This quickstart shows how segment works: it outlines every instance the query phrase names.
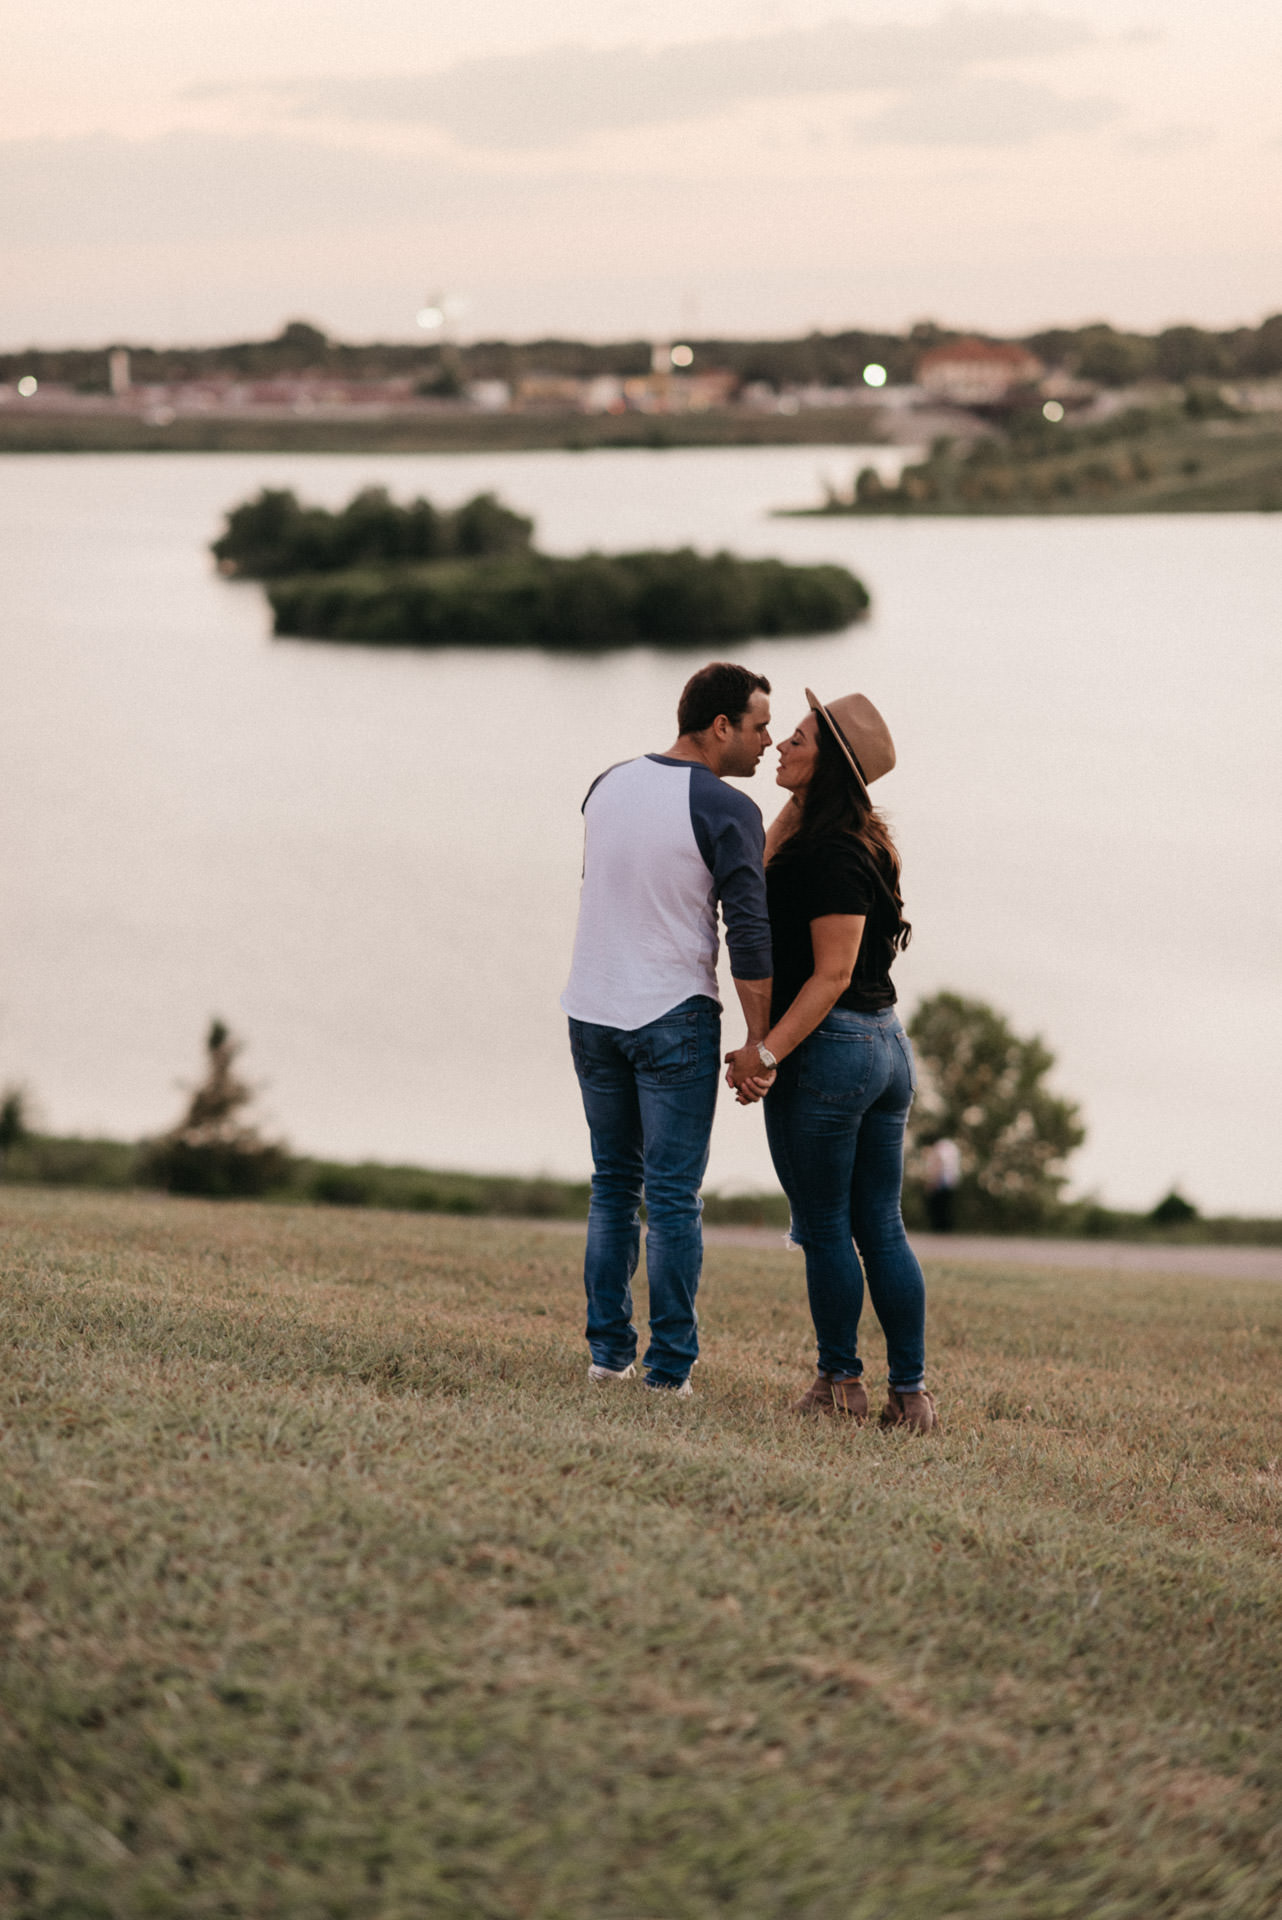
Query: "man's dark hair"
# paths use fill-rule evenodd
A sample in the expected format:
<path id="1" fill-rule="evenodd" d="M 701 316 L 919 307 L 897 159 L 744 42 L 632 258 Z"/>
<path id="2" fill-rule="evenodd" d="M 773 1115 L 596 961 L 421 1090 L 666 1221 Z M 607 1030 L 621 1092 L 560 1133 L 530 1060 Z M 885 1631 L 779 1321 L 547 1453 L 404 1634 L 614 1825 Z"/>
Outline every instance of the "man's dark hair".
<path id="1" fill-rule="evenodd" d="M 768 679 L 742 666 L 726 662 L 711 662 L 693 675 L 683 688 L 678 707 L 678 728 L 681 735 L 696 734 L 709 728 L 717 716 L 722 714 L 736 726 L 747 710 L 754 692 L 760 691 L 768 695 L 772 691 Z"/>

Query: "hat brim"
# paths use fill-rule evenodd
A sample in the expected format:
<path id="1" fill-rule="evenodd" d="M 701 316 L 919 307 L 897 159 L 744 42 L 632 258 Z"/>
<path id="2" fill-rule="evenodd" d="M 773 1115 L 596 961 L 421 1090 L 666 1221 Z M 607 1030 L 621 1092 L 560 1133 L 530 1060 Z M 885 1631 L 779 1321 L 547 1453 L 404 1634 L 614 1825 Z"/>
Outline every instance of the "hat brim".
<path id="1" fill-rule="evenodd" d="M 811 689 L 806 688 L 805 693 L 809 706 L 826 724 L 833 740 L 842 754 L 859 789 L 871 806 L 872 802 L 867 782 L 854 751 L 839 725 L 827 708 Z"/>

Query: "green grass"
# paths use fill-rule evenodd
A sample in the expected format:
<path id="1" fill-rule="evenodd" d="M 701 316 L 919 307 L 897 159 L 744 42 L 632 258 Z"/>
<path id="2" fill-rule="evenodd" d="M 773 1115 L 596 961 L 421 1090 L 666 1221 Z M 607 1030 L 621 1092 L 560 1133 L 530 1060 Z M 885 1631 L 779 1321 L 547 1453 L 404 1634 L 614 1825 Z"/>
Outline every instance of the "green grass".
<path id="1" fill-rule="evenodd" d="M 590 1183 L 542 1176 L 496 1175 L 373 1162 L 342 1162 L 290 1155 L 285 1184 L 270 1191 L 270 1203 L 362 1207 L 527 1219 L 587 1220 Z M 146 1143 L 30 1133 L 4 1155 L 3 1185 L 118 1190 L 148 1186 L 144 1169 Z M 704 1193 L 704 1219 L 710 1224 L 788 1226 L 789 1211 L 783 1195 L 777 1191 L 752 1194 Z M 1265 1223 L 1282 1239 L 1282 1222 Z"/>
<path id="2" fill-rule="evenodd" d="M 930 1274 L 932 1375 L 947 1429 L 928 1441 L 798 1422 L 786 1412 L 810 1358 L 802 1272 L 795 1256 L 712 1248 L 701 1298 L 705 1349 L 693 1403 L 585 1384 L 577 1237 L 548 1227 L 422 1216 L 217 1205 L 155 1197 L 9 1190 L 0 1197 L 4 1364 L 0 1514 L 0 1912 L 42 1920 L 214 1915 L 680 1920 L 913 1920 L 928 1916 L 1264 1919 L 1282 1908 L 1282 1664 L 1279 1660 L 1282 1289 L 1264 1284 L 941 1268 Z"/>
<path id="3" fill-rule="evenodd" d="M 352 1163 L 289 1155 L 284 1184 L 269 1191 L 269 1203 L 362 1207 L 522 1219 L 586 1220 L 590 1183 L 539 1176 L 482 1174 L 369 1161 Z M 31 1133 L 6 1152 L 2 1171 L 3 1185 L 119 1190 L 150 1186 L 145 1173 L 146 1143 Z M 1071 1200 L 1046 1216 L 1035 1230 L 1054 1237 L 1127 1240 L 1176 1245 L 1282 1245 L 1282 1217 L 1198 1216 L 1185 1222 L 1157 1223 L 1147 1214 L 1106 1207 L 1094 1200 Z M 775 1191 L 723 1194 L 704 1190 L 704 1221 L 711 1225 L 788 1226 L 787 1199 Z M 997 1218 L 991 1205 L 968 1212 L 973 1203 L 964 1184 L 959 1212 L 959 1232 L 995 1233 L 1032 1231 L 1027 1221 Z M 904 1191 L 904 1214 L 911 1228 L 926 1229 L 925 1193 L 911 1177 Z"/>
<path id="4" fill-rule="evenodd" d="M 0 410 L 0 453 L 97 452 L 311 452 L 337 453 L 565 450 L 584 451 L 602 447 L 660 450 L 672 447 L 783 445 L 865 445 L 884 436 L 884 424 L 866 408 L 811 409 L 793 415 L 761 414 L 731 409 L 679 415 L 498 414 L 389 412 L 382 416 L 330 416 L 180 415 L 167 425 L 153 425 L 137 414 L 25 412 L 11 406 Z"/>
<path id="5" fill-rule="evenodd" d="M 1125 419 L 1086 427 L 1048 430 L 1031 440 L 978 441 L 970 449 L 947 446 L 920 465 L 907 467 L 898 485 L 886 488 L 876 476 L 855 483 L 855 496 L 832 497 L 820 508 L 801 510 L 801 515 L 994 515 L 1282 511 L 1282 427 L 1276 415 L 1237 421 L 1142 420 L 1128 438 Z"/>

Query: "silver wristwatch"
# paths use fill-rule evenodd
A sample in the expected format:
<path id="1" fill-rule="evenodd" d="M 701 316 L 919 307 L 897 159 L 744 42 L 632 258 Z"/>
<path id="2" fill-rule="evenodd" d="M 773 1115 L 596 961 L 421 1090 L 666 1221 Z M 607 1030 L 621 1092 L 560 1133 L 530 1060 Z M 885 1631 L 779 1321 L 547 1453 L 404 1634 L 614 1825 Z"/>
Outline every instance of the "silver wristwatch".
<path id="1" fill-rule="evenodd" d="M 763 1043 L 758 1043 L 757 1048 L 758 1054 L 763 1067 L 770 1071 L 777 1070 L 778 1063 L 776 1058 Z"/>

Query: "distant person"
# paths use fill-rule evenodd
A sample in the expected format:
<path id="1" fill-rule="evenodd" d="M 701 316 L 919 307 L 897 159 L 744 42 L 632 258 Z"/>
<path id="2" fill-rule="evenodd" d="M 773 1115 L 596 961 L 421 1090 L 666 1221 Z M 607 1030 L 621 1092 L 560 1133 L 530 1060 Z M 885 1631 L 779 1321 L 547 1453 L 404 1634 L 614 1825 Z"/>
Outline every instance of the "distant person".
<path id="1" fill-rule="evenodd" d="M 925 1165 L 925 1180 L 928 1216 L 932 1232 L 941 1234 L 952 1233 L 955 1227 L 956 1197 L 961 1177 L 961 1154 L 957 1144 L 951 1137 L 939 1136 L 931 1143 L 927 1151 Z"/>
<path id="2" fill-rule="evenodd" d="M 869 1406 L 858 1342 L 865 1281 L 886 1338 L 889 1388 L 880 1423 L 926 1433 L 939 1423 L 933 1398 L 924 1386 L 925 1283 L 902 1224 L 901 1201 L 905 1129 L 916 1082 L 911 1044 L 896 1014 L 891 965 L 911 937 L 900 890 L 900 862 L 889 831 L 874 807 L 867 787 L 895 764 L 894 745 L 883 717 L 866 697 L 854 693 L 825 706 L 807 689 L 810 711 L 780 748 L 777 781 L 791 796 L 767 834 L 767 892 L 774 961 L 771 1025 L 763 1040 L 729 1054 L 727 1077 L 744 1101 L 765 1097 L 765 1126 L 774 1166 L 791 1206 L 793 1240 L 804 1249 L 809 1300 L 818 1346 L 816 1377 L 795 1408 L 865 1422 Z"/>
<path id="3" fill-rule="evenodd" d="M 672 748 L 615 765 L 597 778 L 584 801 L 585 847 L 582 891 L 571 975 L 562 999 L 589 1129 L 594 1163 L 585 1262 L 590 1380 L 600 1385 L 633 1378 L 637 1341 L 630 1290 L 640 1246 L 639 1206 L 647 1207 L 646 1259 L 650 1301 L 650 1341 L 643 1360 L 646 1387 L 688 1396 L 690 1370 L 698 1355 L 696 1296 L 702 1267 L 701 1189 L 720 1080 L 720 1004 L 716 976 L 718 903 L 724 920 L 732 974 L 752 1047 L 769 1027 L 772 966 L 763 870 L 764 828 L 757 805 L 725 781 L 752 776 L 770 740 L 769 681 L 741 666 L 714 662 L 693 675 L 679 698 L 677 739 Z"/>

